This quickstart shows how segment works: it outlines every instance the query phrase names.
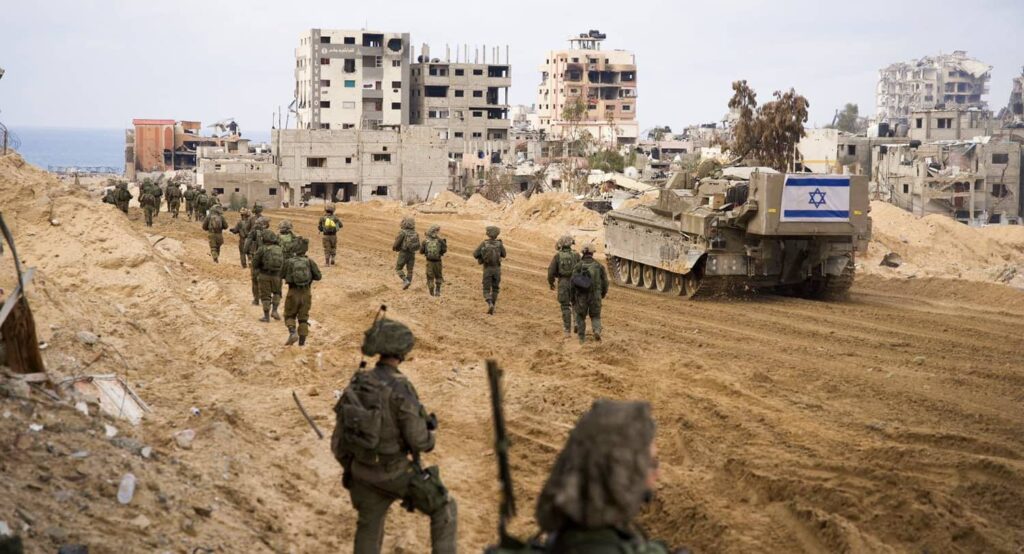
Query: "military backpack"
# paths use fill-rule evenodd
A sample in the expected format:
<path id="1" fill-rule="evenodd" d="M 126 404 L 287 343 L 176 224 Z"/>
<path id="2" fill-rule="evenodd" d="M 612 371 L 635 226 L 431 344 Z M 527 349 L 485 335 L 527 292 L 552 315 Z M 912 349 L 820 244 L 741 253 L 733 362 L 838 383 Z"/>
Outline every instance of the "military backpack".
<path id="1" fill-rule="evenodd" d="M 571 250 L 562 250 L 557 253 L 558 259 L 558 273 L 560 277 L 570 277 L 577 262 L 576 256 L 574 254 Z"/>
<path id="2" fill-rule="evenodd" d="M 143 206 L 152 206 L 156 199 L 156 198 L 148 188 L 143 191 L 140 197 L 140 204 Z"/>
<path id="3" fill-rule="evenodd" d="M 328 215 L 330 216 L 325 216 L 323 224 L 323 230 L 324 234 L 329 235 L 333 235 L 337 233 L 339 226 L 334 215 Z"/>
<path id="4" fill-rule="evenodd" d="M 226 225 L 225 221 L 222 216 L 218 215 L 210 215 L 209 218 L 209 226 L 205 230 L 214 232 L 215 233 L 221 233 Z"/>
<path id="5" fill-rule="evenodd" d="M 420 241 L 418 233 L 414 230 L 410 229 L 403 230 L 405 236 L 402 247 L 403 251 L 414 253 L 418 251 L 420 246 Z"/>
<path id="6" fill-rule="evenodd" d="M 481 262 L 487 266 L 498 266 L 501 262 L 501 240 L 488 240 L 483 243 L 481 250 Z"/>
<path id="7" fill-rule="evenodd" d="M 591 290 L 596 279 L 591 268 L 591 264 L 586 264 L 580 263 L 575 269 L 571 279 L 572 286 L 578 291 L 584 293 L 589 293 Z"/>
<path id="8" fill-rule="evenodd" d="M 302 287 L 308 287 L 312 282 L 312 273 L 309 259 L 305 257 L 294 257 L 287 262 L 287 268 L 285 274 L 285 279 L 291 286 Z"/>
<path id="9" fill-rule="evenodd" d="M 264 247 L 263 266 L 264 269 L 272 273 L 276 273 L 280 272 L 284 265 L 284 255 L 281 246 L 276 244 L 269 244 Z"/>
<path id="10" fill-rule="evenodd" d="M 332 449 L 337 459 L 344 464 L 346 459 L 355 459 L 367 463 L 377 463 L 381 446 L 396 446 L 381 444 L 382 431 L 390 408 L 390 390 L 396 382 L 385 382 L 376 377 L 372 372 L 360 370 L 354 375 L 335 407 L 337 427 L 332 438 Z"/>
<path id="11" fill-rule="evenodd" d="M 440 261 L 442 254 L 441 255 L 442 244 L 441 240 L 437 238 L 431 238 L 426 241 L 425 246 L 425 256 L 428 261 Z"/>
<path id="12" fill-rule="evenodd" d="M 278 244 L 281 246 L 283 254 L 287 257 L 291 257 L 294 246 L 295 240 L 295 235 L 288 233 L 282 233 L 278 235 Z"/>

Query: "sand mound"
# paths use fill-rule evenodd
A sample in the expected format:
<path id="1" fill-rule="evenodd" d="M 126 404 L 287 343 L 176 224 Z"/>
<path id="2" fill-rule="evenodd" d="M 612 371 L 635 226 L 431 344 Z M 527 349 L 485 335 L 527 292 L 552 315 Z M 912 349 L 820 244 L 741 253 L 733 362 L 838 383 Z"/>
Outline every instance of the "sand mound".
<path id="1" fill-rule="evenodd" d="M 499 204 L 491 201 L 479 194 L 474 194 L 464 203 L 467 207 L 491 210 L 498 208 Z"/>
<path id="2" fill-rule="evenodd" d="M 433 200 L 428 203 L 430 207 L 436 207 L 459 208 L 465 206 L 467 202 L 466 200 L 450 191 L 446 190 L 437 195 Z"/>
<path id="3" fill-rule="evenodd" d="M 566 226 L 589 229 L 599 229 L 602 225 L 602 216 L 595 212 L 584 207 L 582 203 L 566 193 L 548 192 L 531 195 L 528 199 L 523 196 L 517 196 L 507 213 L 506 220 L 514 224 L 522 224 L 527 223 Z"/>
<path id="4" fill-rule="evenodd" d="M 1012 281 L 1015 274 L 1024 273 L 1024 228 L 1006 226 L 979 228 L 972 228 L 940 215 L 931 215 L 921 218 L 890 204 L 872 201 L 873 236 L 867 255 L 863 258 L 864 268 L 868 273 L 891 276 L 957 278 L 978 281 Z M 880 259 L 889 252 L 895 252 L 903 258 L 903 265 L 896 269 L 879 266 Z"/>

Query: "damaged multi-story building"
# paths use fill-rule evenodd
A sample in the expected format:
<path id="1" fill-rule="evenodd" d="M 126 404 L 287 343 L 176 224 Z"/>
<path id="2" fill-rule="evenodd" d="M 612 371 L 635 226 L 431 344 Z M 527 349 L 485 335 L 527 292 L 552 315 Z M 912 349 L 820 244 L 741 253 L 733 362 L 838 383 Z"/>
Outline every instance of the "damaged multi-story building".
<path id="1" fill-rule="evenodd" d="M 1002 122 L 1004 126 L 1017 128 L 1024 127 L 1024 68 L 1022 68 L 1022 74 L 1013 79 L 1010 97 L 1007 106 L 1000 110 L 999 118 Z"/>
<path id="2" fill-rule="evenodd" d="M 987 109 L 987 103 L 984 97 L 989 91 L 991 66 L 967 55 L 965 51 L 958 50 L 952 53 L 925 57 L 908 62 L 894 63 L 880 70 L 876 93 L 876 121 L 895 127 L 909 124 L 910 112 L 929 109 L 965 109 L 970 108 Z"/>
<path id="3" fill-rule="evenodd" d="M 125 175 L 128 180 L 134 181 L 138 173 L 161 173 L 169 171 L 194 169 L 198 162 L 197 153 L 199 148 L 205 146 L 217 146 L 236 152 L 241 138 L 237 124 L 229 120 L 224 126 L 222 136 L 202 136 L 201 131 L 202 127 L 200 121 L 179 121 L 172 119 L 136 119 L 132 120 L 133 127 L 125 132 Z"/>
<path id="4" fill-rule="evenodd" d="M 384 126 L 409 125 L 409 34 L 358 30 L 332 30 L 315 28 L 302 33 L 298 46 L 295 50 L 295 95 L 292 110 L 296 116 L 298 129 L 372 129 Z"/>
<path id="5" fill-rule="evenodd" d="M 602 45 L 607 35 L 595 30 L 569 38 L 569 49 L 549 51 L 541 68 L 542 80 L 538 88 L 537 106 L 540 128 L 552 139 L 572 138 L 587 131 L 595 140 L 609 144 L 635 144 L 639 134 L 637 114 L 637 67 L 634 54 L 624 50 L 605 50 Z M 577 120 L 564 119 L 566 106 L 577 99 L 582 100 L 586 106 L 585 114 Z"/>
<path id="6" fill-rule="evenodd" d="M 457 182 L 465 186 L 471 178 L 480 178 L 492 164 L 502 164 L 509 161 L 510 147 L 509 133 L 510 127 L 508 94 L 511 83 L 511 66 L 508 62 L 508 50 L 495 47 L 475 49 L 471 60 L 468 46 L 456 47 L 454 61 L 450 47 L 446 47 L 444 58 L 431 57 L 429 46 L 424 44 L 410 71 L 410 123 L 427 127 L 434 130 L 438 137 L 447 142 L 448 153 Z"/>

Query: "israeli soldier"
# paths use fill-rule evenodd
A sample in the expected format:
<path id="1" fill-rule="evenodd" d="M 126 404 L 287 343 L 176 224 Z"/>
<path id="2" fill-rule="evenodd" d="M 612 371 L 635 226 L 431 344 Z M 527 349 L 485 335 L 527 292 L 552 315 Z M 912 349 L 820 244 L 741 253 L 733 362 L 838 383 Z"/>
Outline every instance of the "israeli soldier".
<path id="1" fill-rule="evenodd" d="M 162 176 L 152 183 L 152 191 L 155 198 L 154 204 L 154 209 L 153 216 L 154 218 L 158 217 L 162 203 L 163 193 L 163 189 L 159 185 L 159 181 Z"/>
<path id="2" fill-rule="evenodd" d="M 180 209 L 180 204 L 182 196 L 182 192 L 177 181 L 176 180 L 172 180 L 167 183 L 165 194 L 167 205 L 167 209 L 173 219 L 177 219 Z"/>
<path id="3" fill-rule="evenodd" d="M 159 187 L 153 183 L 150 179 L 146 178 L 142 182 L 140 186 L 140 205 L 143 209 L 146 226 L 153 226 L 154 213 L 159 209 L 159 201 L 157 197 L 154 193 L 154 189 L 159 190 Z"/>
<path id="4" fill-rule="evenodd" d="M 115 188 L 115 192 L 114 196 L 115 204 L 124 214 L 128 214 L 129 203 L 133 196 L 128 189 L 127 182 L 123 181 L 118 181 Z"/>
<path id="5" fill-rule="evenodd" d="M 320 281 L 322 277 L 320 270 L 316 263 L 306 256 L 309 241 L 303 237 L 295 238 L 294 255 L 286 260 L 283 272 L 284 281 L 288 284 L 288 291 L 285 301 L 284 316 L 289 335 L 285 345 L 292 345 L 297 341 L 300 347 L 305 344 L 308 333 L 308 321 L 312 300 L 312 281 Z"/>
<path id="6" fill-rule="evenodd" d="M 228 228 L 227 222 L 223 215 L 221 206 L 218 202 L 210 209 L 208 214 L 204 219 L 202 225 L 202 229 L 208 232 L 208 238 L 210 247 L 211 257 L 215 263 L 219 263 L 219 256 L 220 250 L 224 242 L 223 231 Z"/>
<path id="7" fill-rule="evenodd" d="M 571 278 L 574 269 L 580 261 L 581 257 L 572 248 L 574 241 L 571 236 L 565 235 L 556 242 L 556 253 L 549 265 L 547 279 L 551 290 L 556 290 L 556 280 L 557 282 L 557 299 L 561 309 L 564 333 L 566 339 L 570 336 L 573 319 L 573 308 L 571 300 Z"/>
<path id="8" fill-rule="evenodd" d="M 335 265 L 335 259 L 337 247 L 337 235 L 343 226 L 341 219 L 334 215 L 335 209 L 335 205 L 329 202 L 325 204 L 325 214 L 320 219 L 318 225 L 318 230 L 322 237 L 322 241 L 325 259 L 325 265 Z"/>
<path id="9" fill-rule="evenodd" d="M 415 229 L 415 220 L 410 217 L 404 217 L 400 225 L 400 230 L 393 244 L 393 251 L 398 253 L 396 265 L 396 272 L 403 281 L 403 290 L 408 289 L 412 281 L 415 258 L 415 254 L 419 250 L 420 244 L 419 236 Z"/>
<path id="10" fill-rule="evenodd" d="M 252 267 L 258 273 L 259 293 L 263 309 L 263 316 L 259 321 L 267 323 L 271 317 L 277 320 L 281 320 L 278 310 L 281 298 L 281 274 L 284 264 L 284 254 L 276 236 L 270 229 L 262 231 L 262 244 L 257 250 L 253 258 Z"/>
<path id="11" fill-rule="evenodd" d="M 247 255 L 245 249 L 245 240 L 249 233 L 249 228 L 252 221 L 250 217 L 250 210 L 243 206 L 239 211 L 240 218 L 236 225 L 230 229 L 231 233 L 239 236 L 238 249 L 242 268 L 247 268 Z"/>
<path id="12" fill-rule="evenodd" d="M 597 400 L 580 419 L 570 434 L 538 498 L 535 516 L 540 527 L 550 537 L 544 551 L 571 554 L 606 554 L 621 553 L 668 554 L 669 550 L 662 542 L 649 540 L 634 521 L 645 504 L 651 502 L 659 475 L 654 423 L 648 402 Z"/>
<path id="13" fill-rule="evenodd" d="M 278 243 L 282 248 L 286 260 L 292 256 L 294 252 L 296 235 L 293 232 L 293 228 L 292 223 L 288 220 L 283 220 L 279 223 L 278 238 Z"/>
<path id="14" fill-rule="evenodd" d="M 194 219 L 195 213 L 195 201 L 196 191 L 192 184 L 188 184 L 183 196 L 185 201 L 187 216 L 190 221 Z"/>
<path id="15" fill-rule="evenodd" d="M 497 238 L 500 232 L 499 228 L 495 226 L 488 226 L 485 231 L 488 238 L 481 243 L 474 252 L 473 256 L 483 268 L 483 277 L 482 281 L 483 295 L 488 307 L 487 313 L 493 316 L 498 295 L 500 290 L 501 270 L 502 259 L 506 258 L 506 251 L 501 240 Z"/>
<path id="16" fill-rule="evenodd" d="M 593 259 L 595 248 L 592 244 L 587 244 L 582 249 L 582 256 L 580 261 L 575 267 L 571 278 L 572 288 L 572 302 L 575 307 L 577 332 L 581 344 L 585 342 L 586 332 L 586 318 L 590 317 L 592 322 L 594 339 L 600 342 L 602 329 L 601 320 L 601 312 L 602 300 L 606 297 L 609 287 L 607 272 L 604 266 Z"/>
<path id="17" fill-rule="evenodd" d="M 270 222 L 268 218 L 262 215 L 263 209 L 261 204 L 257 203 L 252 207 L 253 214 L 248 233 L 244 242 L 244 249 L 250 261 L 251 277 L 251 283 L 253 298 L 253 305 L 259 305 L 259 274 L 256 269 L 251 263 L 255 253 L 262 244 L 262 235 L 263 231 L 269 229 Z"/>
<path id="18" fill-rule="evenodd" d="M 211 198 L 204 189 L 200 187 L 197 191 L 194 200 L 195 219 L 201 222 L 204 220 L 207 211 L 212 202 Z"/>
<path id="19" fill-rule="evenodd" d="M 456 553 L 457 521 L 457 505 L 443 484 L 437 466 L 421 469 L 420 454 L 432 451 L 435 444 L 436 418 L 427 413 L 410 381 L 399 371 L 399 365 L 413 348 L 414 338 L 410 329 L 400 322 L 381 318 L 366 332 L 361 352 L 367 356 L 380 355 L 373 370 L 357 370 L 335 408 L 337 423 L 331 440 L 332 452 L 344 469 L 342 481 L 358 514 L 354 545 L 356 554 L 375 554 L 381 552 L 387 511 L 396 500 L 410 511 L 414 510 L 430 516 L 431 551 L 436 554 Z"/>
<path id="20" fill-rule="evenodd" d="M 102 201 L 102 202 L 116 206 L 115 193 L 116 187 L 106 188 Z"/>
<path id="21" fill-rule="evenodd" d="M 436 225 L 432 225 L 425 233 L 425 239 L 420 247 L 420 252 L 426 259 L 426 279 L 428 291 L 432 296 L 440 296 L 443 282 L 442 257 L 447 253 L 447 246 L 446 239 L 439 237 L 440 226 Z"/>

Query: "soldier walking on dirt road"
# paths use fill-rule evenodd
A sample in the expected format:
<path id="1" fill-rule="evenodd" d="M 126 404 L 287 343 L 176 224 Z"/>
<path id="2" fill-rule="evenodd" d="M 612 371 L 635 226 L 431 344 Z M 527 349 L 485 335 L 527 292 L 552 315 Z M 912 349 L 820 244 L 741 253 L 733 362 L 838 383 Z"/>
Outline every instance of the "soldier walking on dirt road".
<path id="1" fill-rule="evenodd" d="M 228 228 L 228 224 L 222 213 L 222 209 L 219 203 L 212 207 L 202 223 L 202 229 L 208 232 L 208 237 L 210 248 L 211 257 L 215 263 L 219 263 L 219 257 L 220 249 L 224 242 L 223 231 Z"/>
<path id="2" fill-rule="evenodd" d="M 419 234 L 415 230 L 415 220 L 411 217 L 406 217 L 401 220 L 400 230 L 393 244 L 392 250 L 398 253 L 396 265 L 396 272 L 403 281 L 403 290 L 408 289 L 412 281 L 416 254 L 419 250 L 420 246 Z"/>
<path id="3" fill-rule="evenodd" d="M 602 329 L 601 318 L 601 310 L 603 298 L 607 295 L 609 284 L 607 272 L 604 266 L 593 259 L 593 255 L 596 249 L 592 244 L 587 244 L 582 249 L 582 256 L 580 261 L 575 267 L 571 278 L 572 292 L 572 302 L 575 307 L 577 332 L 581 344 L 585 342 L 586 330 L 586 318 L 590 317 L 592 322 L 594 339 L 600 342 Z"/>
<path id="4" fill-rule="evenodd" d="M 263 309 L 263 316 L 259 321 L 269 322 L 270 318 L 281 320 L 278 310 L 281 298 L 281 274 L 284 264 L 284 255 L 281 247 L 278 243 L 278 237 L 268 229 L 262 232 L 262 244 L 257 250 L 252 261 L 253 270 L 258 273 L 259 293 Z"/>
<path id="5" fill-rule="evenodd" d="M 188 184 L 186 190 L 183 195 L 185 203 L 187 217 L 192 222 L 195 218 L 195 199 L 197 192 L 193 186 L 194 185 Z"/>
<path id="6" fill-rule="evenodd" d="M 160 202 L 158 194 L 160 191 L 159 186 L 154 183 L 151 179 L 145 178 L 140 185 L 140 205 L 143 209 L 146 226 L 152 227 L 155 214 L 160 209 Z"/>
<path id="7" fill-rule="evenodd" d="M 506 258 L 506 251 L 501 240 L 497 238 L 501 230 L 495 226 L 488 226 L 485 231 L 488 238 L 481 243 L 473 253 L 474 257 L 483 268 L 482 288 L 484 298 L 488 306 L 488 314 L 493 315 L 500 288 L 502 259 Z"/>
<path id="8" fill-rule="evenodd" d="M 426 259 L 426 269 L 425 269 L 428 292 L 433 296 L 440 296 L 443 282 L 443 276 L 442 257 L 447 253 L 447 246 L 446 239 L 439 237 L 440 226 L 436 225 L 432 225 L 425 234 L 426 238 L 420 248 L 420 253 L 424 255 Z"/>
<path id="9" fill-rule="evenodd" d="M 172 179 L 166 186 L 165 195 L 167 203 L 167 209 L 173 219 L 177 219 L 180 211 L 180 204 L 182 196 L 182 192 L 177 181 Z"/>
<path id="10" fill-rule="evenodd" d="M 291 345 L 297 341 L 300 347 L 305 344 L 308 333 L 308 321 L 312 300 L 312 281 L 320 281 L 322 277 L 320 270 L 316 263 L 307 257 L 308 240 L 303 237 L 296 237 L 293 255 L 286 260 L 283 272 L 283 279 L 288 285 L 288 291 L 285 301 L 284 316 L 289 335 L 285 345 Z"/>
<path id="11" fill-rule="evenodd" d="M 535 513 L 536 521 L 549 538 L 544 551 L 571 554 L 628 552 L 654 554 L 668 554 L 669 550 L 662 542 L 649 540 L 634 521 L 645 504 L 651 501 L 659 475 L 654 423 L 649 403 L 607 400 L 597 400 L 576 424 L 559 455 L 538 499 Z"/>
<path id="12" fill-rule="evenodd" d="M 133 196 L 128 189 L 127 182 L 123 181 L 117 181 L 113 197 L 116 207 L 125 214 L 128 214 L 129 203 Z"/>
<path id="13" fill-rule="evenodd" d="M 262 215 L 263 209 L 261 204 L 255 203 L 252 209 L 253 213 L 252 220 L 249 226 L 249 232 L 245 238 L 243 247 L 246 253 L 249 258 L 251 271 L 251 285 L 253 297 L 253 305 L 259 305 L 259 274 L 252 262 L 256 252 L 262 244 L 262 236 L 263 231 L 268 230 L 270 222 L 268 218 Z"/>
<path id="14" fill-rule="evenodd" d="M 556 279 L 557 281 L 557 300 L 561 309 L 564 333 L 566 338 L 570 337 L 573 320 L 572 291 L 570 282 L 573 271 L 582 257 L 571 249 L 575 240 L 569 235 L 563 235 L 556 243 L 556 253 L 549 265 L 547 279 L 551 290 L 556 290 Z"/>
<path id="15" fill-rule="evenodd" d="M 335 265 L 335 261 L 337 246 L 337 235 L 343 226 L 341 219 L 334 215 L 335 209 L 335 205 L 329 202 L 325 204 L 325 214 L 320 219 L 318 223 L 318 231 L 322 236 L 322 242 L 325 259 L 325 265 Z"/>
<path id="16" fill-rule="evenodd" d="M 240 263 L 242 268 L 247 268 L 247 254 L 245 250 L 245 242 L 248 235 L 252 221 L 249 209 L 243 206 L 239 212 L 240 218 L 236 225 L 230 229 L 230 232 L 238 236 L 238 249 L 240 257 Z"/>
<path id="17" fill-rule="evenodd" d="M 457 504 L 441 481 L 437 466 L 422 468 L 419 455 L 432 451 L 435 444 L 436 417 L 427 414 L 412 383 L 399 371 L 399 365 L 413 348 L 414 338 L 410 329 L 400 322 L 380 317 L 365 334 L 362 351 L 365 356 L 380 355 L 374 369 L 357 371 L 335 407 L 336 423 L 331 442 L 332 452 L 343 468 L 342 484 L 349 492 L 352 503 L 358 514 L 353 551 L 358 554 L 375 554 L 381 551 L 387 512 L 394 501 L 401 501 L 402 506 L 411 511 L 415 510 L 430 517 L 431 551 L 436 554 L 456 553 L 457 525 Z"/>

